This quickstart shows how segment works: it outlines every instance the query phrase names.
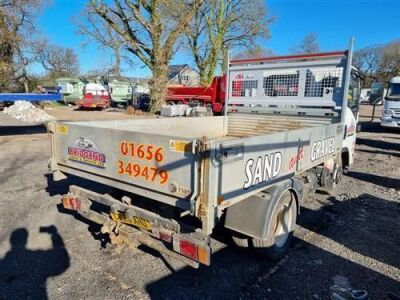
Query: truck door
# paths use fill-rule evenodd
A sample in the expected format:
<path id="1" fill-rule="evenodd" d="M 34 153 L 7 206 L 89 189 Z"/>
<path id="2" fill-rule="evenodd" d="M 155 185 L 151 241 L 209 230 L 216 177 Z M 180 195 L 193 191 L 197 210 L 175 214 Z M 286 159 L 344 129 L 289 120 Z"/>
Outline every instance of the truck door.
<path id="1" fill-rule="evenodd" d="M 350 79 L 348 92 L 347 99 L 347 104 L 350 109 L 353 113 L 355 119 L 358 121 L 359 110 L 360 98 L 360 92 L 361 88 L 360 81 L 360 76 L 357 71 L 353 69 L 351 73 L 351 79 Z"/>

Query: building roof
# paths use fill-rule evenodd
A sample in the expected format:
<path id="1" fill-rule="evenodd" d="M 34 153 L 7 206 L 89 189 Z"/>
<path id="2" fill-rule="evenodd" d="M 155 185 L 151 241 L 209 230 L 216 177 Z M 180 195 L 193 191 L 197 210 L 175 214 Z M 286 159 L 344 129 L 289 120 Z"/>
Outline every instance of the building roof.
<path id="1" fill-rule="evenodd" d="M 168 80 L 170 81 L 174 78 L 181 72 L 185 69 L 189 67 L 188 64 L 183 64 L 179 65 L 170 65 L 168 68 Z"/>

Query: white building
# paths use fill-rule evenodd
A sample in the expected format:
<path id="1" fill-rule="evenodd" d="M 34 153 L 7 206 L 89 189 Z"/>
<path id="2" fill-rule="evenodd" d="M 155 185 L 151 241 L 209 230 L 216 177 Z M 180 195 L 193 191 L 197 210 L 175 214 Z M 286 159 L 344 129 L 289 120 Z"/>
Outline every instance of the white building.
<path id="1" fill-rule="evenodd" d="M 185 64 L 181 65 L 170 65 L 168 69 L 168 75 L 169 85 L 173 85 L 194 86 L 198 86 L 200 81 L 200 78 L 198 72 L 190 67 L 189 65 Z"/>

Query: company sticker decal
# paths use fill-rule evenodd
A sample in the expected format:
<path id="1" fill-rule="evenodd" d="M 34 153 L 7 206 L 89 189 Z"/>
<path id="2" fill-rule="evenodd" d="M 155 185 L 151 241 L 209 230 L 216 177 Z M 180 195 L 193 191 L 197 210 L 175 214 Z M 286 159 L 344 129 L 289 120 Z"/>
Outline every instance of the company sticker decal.
<path id="1" fill-rule="evenodd" d="M 99 151 L 95 143 L 89 139 L 82 137 L 80 137 L 73 142 L 72 146 L 68 147 L 68 159 L 91 165 L 102 168 L 104 168 L 106 159 L 105 155 Z"/>
<path id="2" fill-rule="evenodd" d="M 247 189 L 260 183 L 268 181 L 278 176 L 280 172 L 282 164 L 282 153 L 278 152 L 268 154 L 263 157 L 259 156 L 256 161 L 250 158 L 246 163 L 245 169 L 246 179 L 243 188 Z"/>
<path id="3" fill-rule="evenodd" d="M 333 153 L 334 153 L 334 137 L 329 137 L 329 138 L 321 140 L 316 141 L 312 144 L 311 151 L 311 161 L 314 161 L 322 158 Z"/>
<path id="4" fill-rule="evenodd" d="M 179 196 L 186 197 L 190 195 L 191 193 L 191 189 L 187 187 L 185 187 L 179 186 L 176 182 L 172 182 L 168 184 L 168 188 L 170 192 Z"/>
<path id="5" fill-rule="evenodd" d="M 298 162 L 300 162 L 304 157 L 304 149 L 302 146 L 296 153 L 292 155 L 289 161 L 289 164 L 288 169 L 290 170 L 294 168 Z"/>
<path id="6" fill-rule="evenodd" d="M 349 137 L 354 135 L 356 131 L 356 124 L 353 122 L 347 127 L 346 131 L 346 135 Z"/>

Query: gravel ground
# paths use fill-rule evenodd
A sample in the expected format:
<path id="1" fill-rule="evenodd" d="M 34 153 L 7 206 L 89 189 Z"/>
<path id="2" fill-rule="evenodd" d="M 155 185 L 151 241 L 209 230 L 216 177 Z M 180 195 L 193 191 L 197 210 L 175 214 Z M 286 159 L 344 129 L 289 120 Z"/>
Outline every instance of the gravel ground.
<path id="1" fill-rule="evenodd" d="M 288 299 L 329 299 L 329 287 L 336 283 L 367 291 L 371 299 L 400 299 L 400 253 L 398 249 L 400 241 L 400 132 L 383 131 L 377 123 L 363 123 L 363 131 L 358 135 L 356 163 L 337 188 L 337 196 L 317 194 L 303 204 L 294 246 L 288 255 L 279 262 L 274 262 L 263 260 L 246 251 L 235 248 L 222 233 L 216 234 L 213 243 L 215 250 L 210 267 L 202 267 L 196 270 L 143 247 L 139 249 L 125 249 L 120 253 L 110 246 L 105 248 L 94 232 L 96 228 L 58 209 L 60 195 L 66 192 L 70 183 L 107 192 L 108 187 L 98 186 L 78 178 L 71 178 L 67 182 L 55 183 L 47 174 L 47 161 L 50 155 L 50 142 L 42 127 L 33 128 L 12 123 L 0 112 L 0 243 L 0 299 L 134 299 L 190 299 L 205 298 L 214 299 L 249 298 Z M 112 119 L 127 118 L 126 114 L 118 112 L 94 112 L 88 114 L 58 107 L 46 112 L 58 118 L 75 120 L 82 119 Z M 367 116 L 370 112 L 370 107 L 364 105 L 362 113 Z"/>

